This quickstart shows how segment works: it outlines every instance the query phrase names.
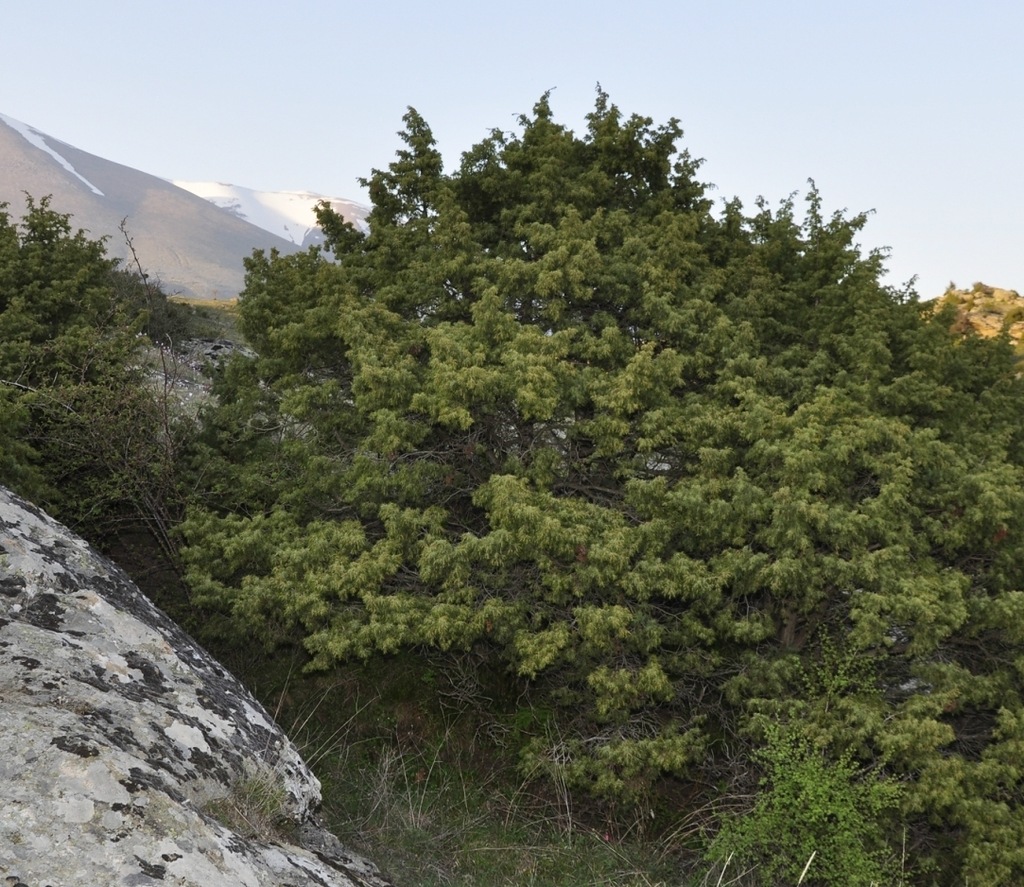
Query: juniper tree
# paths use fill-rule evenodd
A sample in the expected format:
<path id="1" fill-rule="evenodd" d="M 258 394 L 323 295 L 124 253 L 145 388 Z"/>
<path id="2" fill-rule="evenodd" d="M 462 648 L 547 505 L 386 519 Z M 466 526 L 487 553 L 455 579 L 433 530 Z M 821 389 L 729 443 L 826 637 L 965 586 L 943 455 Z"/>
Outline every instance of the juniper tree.
<path id="1" fill-rule="evenodd" d="M 446 174 L 427 123 L 410 109 L 397 159 L 365 181 L 374 203 L 365 237 L 322 208 L 333 255 L 253 256 L 239 315 L 257 355 L 228 367 L 206 433 L 211 494 L 184 525 L 195 591 L 270 644 L 300 641 L 314 670 L 412 648 L 474 658 L 508 678 L 504 702 L 548 714 L 517 719 L 520 766 L 608 801 L 620 815 L 686 815 L 667 803 L 677 790 L 708 810 L 751 791 L 766 722 L 791 725 L 826 758 L 903 787 L 901 807 L 881 810 L 894 836 L 906 825 L 917 860 L 1001 884 L 1020 877 L 1021 682 L 1021 387 L 1009 345 L 949 332 L 952 319 L 881 283 L 884 256 L 856 245 L 866 216 L 825 215 L 813 184 L 801 215 L 793 199 L 746 214 L 737 200 L 716 213 L 677 124 L 624 116 L 601 93 L 580 136 L 555 121 L 546 95 L 512 134 L 495 130 Z"/>
<path id="2" fill-rule="evenodd" d="M 70 217 L 51 208 L 49 198 L 28 198 L 25 214 L 17 221 L 0 205 L 0 481 L 37 502 L 100 546 L 108 542 L 112 531 L 125 524 L 147 526 L 170 554 L 172 547 L 169 536 L 177 466 L 176 418 L 147 379 L 143 356 L 151 308 L 167 324 L 166 298 L 107 256 L 105 243 L 73 228 Z"/>

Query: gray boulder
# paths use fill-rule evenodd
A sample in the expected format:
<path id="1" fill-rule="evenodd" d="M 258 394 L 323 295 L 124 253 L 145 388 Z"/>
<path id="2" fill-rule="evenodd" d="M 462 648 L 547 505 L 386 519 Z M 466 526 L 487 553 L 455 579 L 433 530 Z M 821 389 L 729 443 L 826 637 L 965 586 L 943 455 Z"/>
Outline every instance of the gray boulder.
<path id="1" fill-rule="evenodd" d="M 0 879 L 33 887 L 83 885 L 244 885 L 248 887 L 380 887 L 389 883 L 372 864 L 349 853 L 317 822 L 321 787 L 295 748 L 260 704 L 221 666 L 140 593 L 123 572 L 41 511 L 0 487 Z"/>

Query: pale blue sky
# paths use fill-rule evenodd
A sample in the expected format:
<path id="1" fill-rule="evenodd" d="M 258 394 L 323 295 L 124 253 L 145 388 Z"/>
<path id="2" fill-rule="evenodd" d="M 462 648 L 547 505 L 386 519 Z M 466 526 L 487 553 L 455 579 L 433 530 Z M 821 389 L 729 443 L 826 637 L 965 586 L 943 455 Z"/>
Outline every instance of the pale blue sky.
<path id="1" fill-rule="evenodd" d="M 860 241 L 864 247 L 890 246 L 890 282 L 898 285 L 916 273 L 922 298 L 938 295 L 951 280 L 964 287 L 977 280 L 1024 291 L 1022 128 L 1024 124 L 1024 4 L 1017 0 L 859 0 L 766 0 L 521 2 L 264 0 L 4 1 L 0 21 L 0 111 L 94 154 L 168 178 L 223 181 L 257 189 L 304 189 L 363 200 L 356 178 L 392 160 L 405 107 L 413 104 L 430 123 L 451 169 L 461 153 L 495 127 L 510 129 L 548 88 L 558 120 L 580 130 L 598 81 L 623 112 L 682 121 L 685 148 L 706 161 L 701 178 L 717 185 L 716 198 L 739 196 L 750 209 L 759 194 L 774 203 L 816 179 L 827 209 L 876 210 Z"/>

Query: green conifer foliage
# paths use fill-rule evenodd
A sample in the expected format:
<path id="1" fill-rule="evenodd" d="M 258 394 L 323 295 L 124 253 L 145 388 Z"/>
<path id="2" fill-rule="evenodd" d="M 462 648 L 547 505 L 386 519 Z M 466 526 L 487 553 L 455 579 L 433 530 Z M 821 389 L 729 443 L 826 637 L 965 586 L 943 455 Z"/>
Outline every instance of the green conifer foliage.
<path id="1" fill-rule="evenodd" d="M 446 174 L 427 124 L 410 110 L 396 161 L 366 181 L 375 205 L 365 238 L 321 209 L 335 255 L 254 256 L 239 310 L 257 356 L 229 367 L 206 432 L 210 494 L 184 526 L 193 587 L 269 643 L 302 641 L 316 670 L 414 647 L 485 662 L 508 679 L 501 706 L 522 708 L 517 739 L 522 768 L 606 800 L 617 817 L 685 817 L 669 800 L 680 790 L 694 806 L 733 810 L 780 756 L 759 754 L 767 723 L 798 724 L 805 741 L 883 789 L 841 780 L 818 797 L 857 808 L 834 811 L 884 857 L 879 836 L 908 841 L 916 863 L 998 884 L 1024 877 L 1020 807 L 1022 556 L 1021 384 L 1008 345 L 951 333 L 949 321 L 879 282 L 883 255 L 862 253 L 855 242 L 866 217 L 825 216 L 813 184 L 801 219 L 793 199 L 747 216 L 736 200 L 716 214 L 676 124 L 624 116 L 601 93 L 580 136 L 555 121 L 546 95 L 513 133 L 494 131 Z"/>
<path id="2" fill-rule="evenodd" d="M 70 217 L 51 208 L 49 199 L 28 199 L 25 215 L 16 223 L 0 205 L 0 482 L 33 499 L 97 544 L 107 543 L 111 534 L 124 524 L 146 526 L 171 556 L 170 530 L 180 435 L 169 403 L 147 384 L 142 355 L 148 322 L 158 320 L 168 330 L 172 314 L 163 295 L 107 257 L 104 243 L 72 228 Z"/>

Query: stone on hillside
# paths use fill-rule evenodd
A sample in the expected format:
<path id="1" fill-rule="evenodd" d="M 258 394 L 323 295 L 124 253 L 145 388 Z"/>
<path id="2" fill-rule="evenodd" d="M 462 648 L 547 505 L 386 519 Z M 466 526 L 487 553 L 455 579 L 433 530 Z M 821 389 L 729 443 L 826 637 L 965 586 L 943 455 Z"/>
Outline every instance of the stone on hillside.
<path id="1" fill-rule="evenodd" d="M 55 521 L 0 487 L 0 878 L 32 887 L 83 885 L 142 885 L 379 887 L 388 883 L 372 864 L 347 852 L 316 820 L 321 788 L 295 748 L 254 698 L 224 669 L 140 593 L 124 573 Z"/>
<path id="2" fill-rule="evenodd" d="M 992 338 L 1006 331 L 1013 343 L 1018 344 L 1024 341 L 1024 300 L 1017 291 L 987 285 L 979 282 L 974 284 L 970 289 L 958 289 L 951 285 L 944 294 L 935 304 L 940 307 L 952 304 L 957 308 L 957 319 L 954 329 L 962 334 L 971 331 L 985 338 Z"/>

